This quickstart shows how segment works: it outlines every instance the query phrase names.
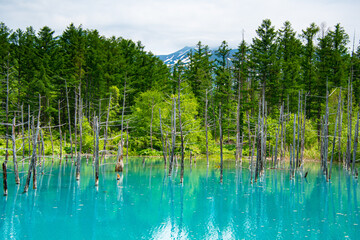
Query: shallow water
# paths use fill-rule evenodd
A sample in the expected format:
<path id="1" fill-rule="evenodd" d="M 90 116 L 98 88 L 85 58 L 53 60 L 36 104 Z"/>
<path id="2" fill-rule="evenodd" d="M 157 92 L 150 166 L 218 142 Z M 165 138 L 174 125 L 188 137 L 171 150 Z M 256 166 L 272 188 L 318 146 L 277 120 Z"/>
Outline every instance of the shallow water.
<path id="1" fill-rule="evenodd" d="M 13 173 L 8 173 L 9 195 L 0 197 L 0 229 L 1 239 L 112 239 L 293 239 L 307 238 L 312 239 L 360 239 L 360 207 L 358 203 L 360 193 L 357 179 L 350 176 L 339 165 L 333 168 L 332 179 L 329 184 L 320 173 L 318 164 L 306 163 L 305 168 L 310 171 L 306 179 L 297 174 L 294 180 L 289 180 L 289 171 L 279 170 L 266 170 L 264 177 L 254 184 L 250 184 L 250 174 L 247 167 L 236 168 L 233 162 L 225 162 L 223 184 L 220 184 L 220 170 L 213 164 L 207 169 L 206 164 L 186 165 L 183 185 L 179 184 L 180 168 L 174 170 L 173 176 L 169 177 L 161 162 L 146 162 L 144 166 L 141 159 L 131 159 L 120 179 L 117 181 L 113 163 L 101 167 L 99 187 L 94 187 L 94 174 L 92 165 L 87 165 L 83 160 L 80 183 L 75 181 L 75 166 L 68 165 L 47 165 L 43 175 L 39 175 L 37 191 L 30 188 L 28 193 L 22 194 L 25 180 L 25 173 L 21 174 L 21 186 L 15 186 Z M 0 180 L 2 184 L 2 174 Z"/>

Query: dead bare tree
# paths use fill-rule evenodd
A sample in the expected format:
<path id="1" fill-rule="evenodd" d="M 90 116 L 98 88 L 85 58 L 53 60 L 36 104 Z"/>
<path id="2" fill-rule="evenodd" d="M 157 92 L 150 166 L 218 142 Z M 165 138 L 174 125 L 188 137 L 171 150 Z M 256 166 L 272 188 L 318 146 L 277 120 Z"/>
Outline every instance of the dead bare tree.
<path id="1" fill-rule="evenodd" d="M 219 105 L 219 124 L 220 140 L 220 183 L 224 182 L 223 181 L 223 141 L 222 124 L 222 119 L 221 106 L 221 102 Z"/>
<path id="2" fill-rule="evenodd" d="M 67 83 L 65 79 L 66 96 L 67 104 L 68 119 L 69 129 L 70 146 L 71 154 L 71 158 L 73 158 L 73 143 L 72 138 L 71 123 L 70 112 L 70 108 L 68 92 Z"/>
<path id="3" fill-rule="evenodd" d="M 109 117 L 111 105 L 111 97 L 112 97 L 110 93 L 108 108 L 107 112 L 107 116 L 105 125 L 104 138 L 104 145 L 102 154 L 101 158 L 101 162 L 103 162 L 106 152 L 107 139 L 108 135 L 108 129 Z"/>
<path id="4" fill-rule="evenodd" d="M 208 110 L 208 90 L 206 90 L 206 94 L 205 107 L 205 127 L 206 143 L 206 154 L 207 166 L 209 166 L 209 159 L 208 142 L 208 118 L 207 114 Z"/>
<path id="5" fill-rule="evenodd" d="M 38 119 L 37 126 L 35 132 L 36 132 L 33 136 L 33 149 L 30 163 L 27 176 L 25 185 L 24 190 L 25 193 L 26 191 L 27 193 L 30 182 L 32 172 L 33 174 L 33 188 L 36 189 L 36 148 L 39 134 L 40 128 L 40 115 L 41 111 L 40 102 L 40 95 L 39 97 L 39 104 Z"/>
<path id="6" fill-rule="evenodd" d="M 95 117 L 94 122 L 95 122 L 94 126 L 95 136 L 96 141 L 95 146 L 94 153 L 95 151 L 95 186 L 98 186 L 99 178 L 99 122 L 97 117 Z"/>
<path id="7" fill-rule="evenodd" d="M 79 149 L 77 157 L 76 175 L 76 179 L 77 181 L 80 180 L 80 176 L 81 162 L 82 144 L 82 127 L 83 111 L 83 107 L 81 95 L 79 97 L 79 108 L 78 112 L 79 116 L 79 136 L 80 138 Z"/>
<path id="8" fill-rule="evenodd" d="M 19 175 L 17 162 L 16 157 L 16 137 L 15 133 L 16 123 L 16 119 L 14 116 L 12 124 L 12 136 L 13 154 L 13 160 L 14 168 L 15 178 L 15 182 L 16 184 L 20 184 L 20 180 Z"/>
<path id="9" fill-rule="evenodd" d="M 180 183 L 183 183 L 184 167 L 184 140 L 182 127 L 181 116 L 181 97 L 180 99 L 181 93 L 181 79 L 179 74 L 178 81 L 178 111 L 180 136 L 181 144 L 181 172 Z"/>
<path id="10" fill-rule="evenodd" d="M 167 153 L 166 155 L 166 150 L 164 142 L 164 136 L 162 126 L 161 110 L 159 107 L 159 112 L 160 124 L 160 128 L 161 138 L 163 150 L 164 164 L 165 169 L 166 167 L 167 161 L 166 157 Z"/>
<path id="11" fill-rule="evenodd" d="M 61 121 L 60 106 L 60 99 L 58 102 L 58 120 L 59 128 L 60 146 L 60 150 L 59 155 L 60 161 L 61 163 L 62 155 L 62 136 L 61 125 Z"/>

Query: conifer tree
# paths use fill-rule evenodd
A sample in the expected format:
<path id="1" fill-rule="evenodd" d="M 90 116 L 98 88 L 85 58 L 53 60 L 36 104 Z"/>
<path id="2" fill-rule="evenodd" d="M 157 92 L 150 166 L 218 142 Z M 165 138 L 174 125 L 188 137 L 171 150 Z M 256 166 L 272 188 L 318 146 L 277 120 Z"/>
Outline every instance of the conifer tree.
<path id="1" fill-rule="evenodd" d="M 233 100 L 233 90 L 232 86 L 233 86 L 232 78 L 230 70 L 230 62 L 229 64 L 230 56 L 230 50 L 226 41 L 223 41 L 219 48 L 215 53 L 217 57 L 215 67 L 215 91 L 214 95 L 215 99 L 215 106 L 219 106 L 221 103 L 221 111 L 223 114 L 222 128 L 225 135 L 225 129 L 227 130 L 228 140 L 229 140 L 230 123 L 233 116 L 233 112 L 231 108 Z M 226 128 L 223 126 L 227 126 Z"/>
<path id="2" fill-rule="evenodd" d="M 320 30 L 318 26 L 313 23 L 305 30 L 302 30 L 302 34 L 299 36 L 304 40 L 304 44 L 302 52 L 302 84 L 306 92 L 309 96 L 307 99 L 307 111 L 306 115 L 309 117 L 315 116 L 313 112 L 314 108 L 312 103 L 315 101 L 313 95 L 315 95 L 315 89 L 317 76 L 316 71 L 316 54 L 315 56 L 316 46 L 314 42 L 316 35 Z"/>
<path id="3" fill-rule="evenodd" d="M 239 134 L 242 135 L 243 127 L 243 120 L 244 112 L 251 107 L 250 97 L 251 91 L 250 92 L 251 82 L 250 84 L 251 79 L 249 76 L 250 72 L 249 51 L 249 47 L 243 39 L 240 45 L 239 45 L 237 50 L 233 56 L 233 72 L 235 81 L 234 86 L 235 95 L 239 97 L 238 102 L 240 102 L 239 111 L 240 116 L 238 116 L 239 120 Z"/>
<path id="4" fill-rule="evenodd" d="M 288 95 L 290 99 L 290 111 L 297 111 L 297 91 L 301 88 L 300 83 L 300 72 L 301 60 L 300 55 L 302 46 L 300 40 L 296 38 L 296 34 L 292 28 L 290 22 L 286 21 L 284 24 L 283 28 L 279 30 L 279 50 L 278 55 L 280 62 L 281 73 L 280 74 L 280 85 L 278 94 L 280 94 L 279 98 L 279 105 L 287 100 Z"/>
<path id="5" fill-rule="evenodd" d="M 207 45 L 204 46 L 199 40 L 194 51 L 190 51 L 189 56 L 190 62 L 188 66 L 185 70 L 185 75 L 194 94 L 199 104 L 199 116 L 203 116 L 205 104 L 205 96 L 206 90 L 210 90 L 212 83 L 212 76 L 213 64 L 210 59 L 211 53 Z"/>
<path id="6" fill-rule="evenodd" d="M 254 76 L 261 86 L 261 96 L 265 93 L 265 99 L 268 105 L 268 111 L 271 111 L 272 107 L 277 105 L 278 101 L 279 84 L 278 80 L 279 76 L 279 73 L 277 57 L 277 49 L 278 47 L 276 41 L 277 33 L 271 23 L 270 19 L 265 19 L 256 31 L 257 35 L 253 40 L 251 47 L 251 58 L 254 65 Z"/>
<path id="7" fill-rule="evenodd" d="M 349 65 L 350 55 L 349 57 L 347 46 L 349 42 L 349 37 L 346 33 L 343 27 L 339 23 L 335 25 L 335 30 L 328 32 L 332 42 L 332 73 L 333 71 L 332 78 L 332 84 L 337 87 L 342 86 L 346 87 L 347 83 L 349 74 Z"/>

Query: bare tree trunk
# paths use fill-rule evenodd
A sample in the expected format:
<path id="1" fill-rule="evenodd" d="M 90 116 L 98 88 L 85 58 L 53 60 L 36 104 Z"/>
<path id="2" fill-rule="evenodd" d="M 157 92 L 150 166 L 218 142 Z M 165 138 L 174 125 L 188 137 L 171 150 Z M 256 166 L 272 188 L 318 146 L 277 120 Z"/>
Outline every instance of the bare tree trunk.
<path id="1" fill-rule="evenodd" d="M 32 169 L 33 173 L 33 189 L 37 189 L 37 184 L 36 171 L 36 167 L 35 165 Z"/>
<path id="2" fill-rule="evenodd" d="M 77 158 L 76 175 L 76 179 L 77 181 L 80 180 L 81 159 L 82 149 L 82 127 L 83 111 L 83 107 L 81 95 L 79 97 L 79 111 L 78 109 L 79 115 L 79 133 L 80 137 L 79 150 Z"/>
<path id="3" fill-rule="evenodd" d="M 339 95 L 338 106 L 336 116 L 335 125 L 335 129 L 333 139 L 332 153 L 331 158 L 330 165 L 330 169 L 328 173 L 327 181 L 329 181 L 331 179 L 331 175 L 332 165 L 334 155 L 335 145 L 337 132 L 338 118 L 341 106 L 341 101 L 340 97 L 341 95 L 341 91 Z M 340 139 L 339 140 L 340 142 Z"/>
<path id="4" fill-rule="evenodd" d="M 108 133 L 108 128 L 109 116 L 111 105 L 111 97 L 112 97 L 110 93 L 110 95 L 108 107 L 106 123 L 105 127 L 104 136 L 104 144 L 101 160 L 101 162 L 103 162 L 106 152 L 107 139 Z"/>
<path id="5" fill-rule="evenodd" d="M 299 90 L 298 105 L 298 117 L 297 124 L 298 122 L 297 127 L 297 144 L 295 148 L 296 150 L 296 168 L 300 167 L 299 166 L 299 155 L 300 139 L 300 126 L 302 125 L 300 120 L 302 119 L 300 118 L 301 112 L 301 95 Z"/>
<path id="6" fill-rule="evenodd" d="M 251 157 L 251 165 L 252 165 L 252 151 L 251 153 L 252 145 L 251 130 L 250 124 L 250 120 L 249 111 L 246 111 L 248 125 L 248 129 L 249 143 L 249 157 Z M 252 172 L 252 166 L 249 166 L 251 167 L 251 174 Z M 252 177 L 251 175 L 251 179 L 252 181 Z"/>
<path id="7" fill-rule="evenodd" d="M 43 170 L 45 166 L 45 151 L 44 140 L 43 131 L 41 128 L 40 132 L 41 140 L 41 156 L 43 161 L 42 162 Z M 39 161 L 40 163 L 40 160 Z"/>
<path id="8" fill-rule="evenodd" d="M 256 138 L 255 140 L 257 144 L 257 152 L 255 170 L 255 181 L 256 183 L 259 175 L 261 160 L 263 153 L 262 154 L 263 149 L 263 145 L 261 140 L 262 130 L 262 121 L 261 112 L 262 114 L 261 108 L 261 104 L 263 103 L 260 98 L 259 103 L 259 107 L 257 130 L 258 129 L 257 134 L 255 134 Z"/>
<path id="9" fill-rule="evenodd" d="M 29 159 L 31 156 L 31 133 L 30 128 L 31 120 L 30 109 L 30 105 L 28 105 L 28 139 L 29 155 Z"/>
<path id="10" fill-rule="evenodd" d="M 224 182 L 223 181 L 223 142 L 222 125 L 222 121 L 221 106 L 221 102 L 219 105 L 219 123 L 220 139 L 220 183 Z"/>
<path id="11" fill-rule="evenodd" d="M 25 135 L 24 137 L 25 133 L 24 124 L 24 120 L 23 105 L 21 105 L 21 118 L 22 134 L 22 146 L 23 150 L 22 161 L 24 160 L 25 156 Z"/>
<path id="12" fill-rule="evenodd" d="M 75 149 L 74 147 L 75 157 L 75 164 L 77 164 L 77 163 L 76 159 L 78 155 L 77 150 L 78 138 L 77 134 L 78 120 L 78 108 L 79 110 L 78 103 L 78 98 L 76 90 L 76 87 L 75 89 L 75 104 L 74 121 L 74 143 Z"/>
<path id="13" fill-rule="evenodd" d="M 184 141 L 182 129 L 181 114 L 181 98 L 180 100 L 181 92 L 181 82 L 180 77 L 179 75 L 178 82 L 178 104 L 179 122 L 179 126 L 181 142 L 181 174 L 180 183 L 183 183 L 184 167 Z"/>
<path id="14" fill-rule="evenodd" d="M 217 123 L 216 119 L 215 108 L 214 100 L 212 98 L 214 108 L 213 106 L 213 114 L 214 118 L 213 122 L 214 130 L 214 142 L 216 145 L 216 136 L 217 132 L 216 127 L 217 126 L 216 121 Z"/>
<path id="15" fill-rule="evenodd" d="M 3 162 L 2 166 L 3 172 L 3 186 L 4 194 L 2 195 L 7 196 L 8 194 L 7 179 L 7 169 L 6 162 Z"/>
<path id="16" fill-rule="evenodd" d="M 8 124 L 9 123 L 9 91 L 10 93 L 9 84 L 9 74 L 10 76 L 9 69 L 9 58 L 7 61 L 7 67 L 6 84 L 6 119 L 6 123 Z M 8 151 L 9 143 L 9 138 L 8 140 L 9 132 L 8 125 L 7 125 L 5 127 L 6 129 L 6 141 L 5 158 L 5 163 L 7 163 L 8 159 L 8 155 L 9 155 Z M 8 58 L 10 54 L 8 52 Z"/>
<path id="17" fill-rule="evenodd" d="M 72 138 L 71 123 L 70 110 L 69 99 L 68 95 L 67 82 L 65 81 L 66 92 L 67 106 L 68 118 L 69 130 L 70 144 L 71 154 L 71 158 L 73 158 L 73 143 Z"/>
<path id="18" fill-rule="evenodd" d="M 341 88 L 340 90 L 339 97 L 339 101 L 341 102 L 339 118 L 339 127 L 338 140 L 339 138 L 338 143 L 338 160 L 340 163 L 341 159 L 341 143 L 342 127 L 342 119 L 343 107 L 343 103 L 341 95 Z"/>
<path id="19" fill-rule="evenodd" d="M 351 151 L 352 130 L 352 83 L 349 82 L 348 99 L 348 134 L 347 145 L 346 164 L 347 165 L 346 167 L 348 171 L 350 169 Z"/>
<path id="20" fill-rule="evenodd" d="M 359 123 L 359 113 L 358 111 L 357 118 L 357 122 L 355 128 L 354 145 L 353 151 L 352 168 L 352 173 L 355 174 L 355 164 L 357 151 L 358 139 Z"/>
<path id="21" fill-rule="evenodd" d="M 123 139 L 120 139 L 119 143 L 118 143 L 117 160 L 115 168 L 115 172 L 122 172 L 124 168 L 123 157 L 123 143 L 124 145 Z"/>
<path id="22" fill-rule="evenodd" d="M 124 85 L 123 102 L 122 113 L 121 130 L 121 135 L 120 140 L 118 145 L 117 162 L 115 167 L 115 171 L 118 172 L 122 172 L 124 167 L 123 158 L 123 139 L 124 121 L 124 114 L 125 106 L 126 88 L 126 77 L 125 80 Z"/>
<path id="23" fill-rule="evenodd" d="M 95 154 L 96 142 L 96 135 L 94 131 L 93 144 L 94 149 L 93 154 L 93 163 L 95 160 L 95 156 L 96 152 Z M 93 115 L 93 129 L 95 129 L 95 123 L 96 125 L 95 121 L 96 115 L 94 110 Z"/>
<path id="24" fill-rule="evenodd" d="M 54 150 L 53 139 L 52 132 L 51 127 L 52 129 L 50 122 L 50 120 L 48 124 L 49 130 L 51 143 L 52 149 L 52 162 L 53 162 L 55 157 L 54 156 Z"/>
<path id="25" fill-rule="evenodd" d="M 165 169 L 166 167 L 167 161 L 166 157 L 167 153 L 166 155 L 166 150 L 164 142 L 164 138 L 162 126 L 161 110 L 159 107 L 159 112 L 160 124 L 160 128 L 161 138 L 163 150 L 164 164 Z"/>
<path id="26" fill-rule="evenodd" d="M 127 78 L 125 77 L 124 87 L 123 100 L 122 112 L 121 129 L 121 133 L 120 142 L 122 143 L 121 146 L 122 150 L 121 148 L 121 155 L 123 152 L 123 138 L 124 122 L 124 118 L 125 108 L 126 92 L 126 82 Z M 122 160 L 122 155 L 121 157 L 121 162 Z"/>
<path id="27" fill-rule="evenodd" d="M 36 132 L 33 137 L 33 148 L 31 160 L 28 171 L 28 173 L 25 186 L 23 191 L 27 193 L 31 178 L 31 174 L 33 171 L 33 187 L 37 188 L 36 187 L 36 151 L 37 141 L 39 133 L 40 125 L 40 118 L 41 108 L 39 107 L 38 117 L 38 121 L 37 125 Z M 40 100 L 40 95 L 39 97 L 39 102 Z"/>
<path id="28" fill-rule="evenodd" d="M 58 102 L 58 120 L 59 128 L 60 144 L 60 150 L 59 154 L 60 162 L 61 164 L 62 154 L 62 136 L 61 125 L 61 121 L 60 106 L 60 99 Z"/>
<path id="29" fill-rule="evenodd" d="M 301 147 L 301 154 L 300 163 L 302 167 L 303 165 L 303 161 L 305 145 L 305 140 L 306 124 L 306 102 L 307 104 L 306 97 L 306 93 L 304 99 L 304 103 L 303 124 L 302 130 Z"/>
<path id="30" fill-rule="evenodd" d="M 236 157 L 235 155 L 236 160 L 236 164 L 238 163 L 240 154 L 240 146 L 241 142 L 240 135 L 240 112 L 241 94 L 241 81 L 239 76 L 238 87 L 238 97 L 237 106 L 236 123 Z"/>
<path id="31" fill-rule="evenodd" d="M 171 175 L 173 162 L 174 162 L 175 147 L 176 135 L 176 100 L 177 99 L 173 98 L 173 117 L 172 138 L 171 155 L 170 159 L 169 170 L 169 176 Z"/>
<path id="32" fill-rule="evenodd" d="M 274 155 L 274 161 L 273 168 L 275 168 L 277 164 L 278 147 L 279 135 L 281 126 L 282 112 L 282 107 L 281 105 L 280 110 L 279 123 L 278 128 L 276 134 L 276 141 Z"/>
<path id="33" fill-rule="evenodd" d="M 327 176 L 328 168 L 327 164 L 328 158 L 328 150 L 329 126 L 329 95 L 328 88 L 328 84 L 327 82 L 326 89 L 326 108 L 324 126 L 324 138 L 325 136 L 324 143 L 324 171 Z"/>
<path id="34" fill-rule="evenodd" d="M 151 150 L 153 150 L 153 146 L 152 135 L 154 133 L 152 133 L 153 117 L 154 102 L 154 98 L 152 98 L 151 114 L 151 118 L 150 129 L 150 140 Z"/>
<path id="35" fill-rule="evenodd" d="M 126 164 L 128 164 L 128 160 L 129 146 L 129 133 L 128 129 L 129 129 L 128 123 L 127 121 L 126 131 L 126 135 L 127 133 L 126 138 Z"/>
<path id="36" fill-rule="evenodd" d="M 15 116 L 13 119 L 12 128 L 12 137 L 13 153 L 13 160 L 14 168 L 15 178 L 15 182 L 16 184 L 20 184 L 20 180 L 19 175 L 17 162 L 16 157 L 16 138 L 15 134 L 16 122 Z"/>
<path id="37" fill-rule="evenodd" d="M 94 123 L 95 121 L 95 126 L 94 126 L 96 142 L 94 151 L 95 153 L 95 186 L 98 186 L 99 178 L 99 122 L 97 117 L 95 117 Z"/>
<path id="38" fill-rule="evenodd" d="M 207 114 L 208 108 L 208 90 L 206 90 L 206 94 L 205 111 L 205 125 L 206 141 L 206 152 L 207 166 L 209 166 L 209 159 L 208 142 L 208 124 L 207 120 L 208 118 Z"/>

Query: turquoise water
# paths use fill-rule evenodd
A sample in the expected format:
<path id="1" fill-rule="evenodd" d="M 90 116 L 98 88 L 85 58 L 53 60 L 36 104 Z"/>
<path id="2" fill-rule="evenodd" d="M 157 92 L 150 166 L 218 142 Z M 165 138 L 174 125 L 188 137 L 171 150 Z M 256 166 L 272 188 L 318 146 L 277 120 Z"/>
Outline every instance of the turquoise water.
<path id="1" fill-rule="evenodd" d="M 183 185 L 179 184 L 180 168 L 176 169 L 170 178 L 164 169 L 162 162 L 146 162 L 144 166 L 140 159 L 130 159 L 125 171 L 117 182 L 113 164 L 102 166 L 98 189 L 94 185 L 94 174 L 92 165 L 82 162 L 81 179 L 79 183 L 75 181 L 75 167 L 70 164 L 61 166 L 48 164 L 43 175 L 39 175 L 37 191 L 30 188 L 28 193 L 23 194 L 24 173 L 21 174 L 21 187 L 15 186 L 12 173 L 8 174 L 9 193 L 7 197 L 0 196 L 0 239 L 187 239 L 360 239 L 360 214 L 358 181 L 337 166 L 333 170 L 331 183 L 327 183 L 316 164 L 306 163 L 305 168 L 310 172 L 305 180 L 298 173 L 294 180 L 289 180 L 289 171 L 277 170 L 267 170 L 263 178 L 251 185 L 248 167 L 236 168 L 234 162 L 225 162 L 223 184 L 220 184 L 220 170 L 212 165 L 207 170 L 206 164 L 186 165 Z"/>

